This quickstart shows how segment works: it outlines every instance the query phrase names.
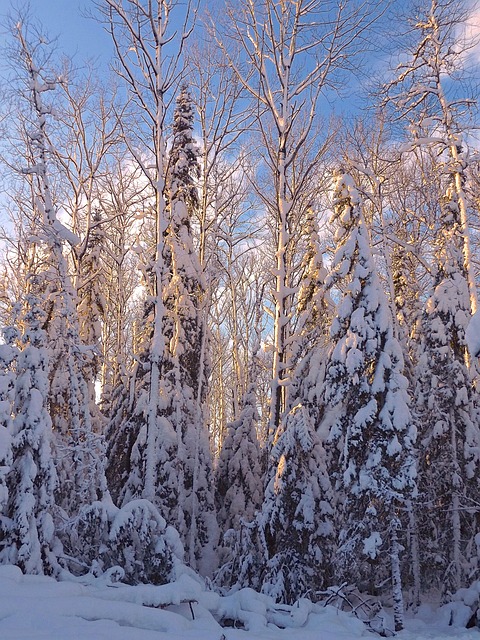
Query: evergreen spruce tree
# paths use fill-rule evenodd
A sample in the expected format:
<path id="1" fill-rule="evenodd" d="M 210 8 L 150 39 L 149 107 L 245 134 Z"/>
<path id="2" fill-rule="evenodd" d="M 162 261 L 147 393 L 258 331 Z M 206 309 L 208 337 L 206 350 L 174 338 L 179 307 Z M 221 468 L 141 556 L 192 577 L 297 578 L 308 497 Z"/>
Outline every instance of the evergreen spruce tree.
<path id="1" fill-rule="evenodd" d="M 315 593 L 329 585 L 334 536 L 332 500 L 332 492 L 326 468 L 326 455 L 315 428 L 305 407 L 298 405 L 291 410 L 286 419 L 285 428 L 273 446 L 271 465 L 276 471 L 267 486 L 261 512 L 258 517 L 257 524 L 264 556 L 261 589 L 278 601 L 292 604 L 300 597 L 315 598 Z"/>
<path id="2" fill-rule="evenodd" d="M 169 268 L 168 283 L 165 290 L 165 335 L 167 343 L 167 355 L 164 366 L 165 395 L 164 416 L 170 421 L 177 438 L 178 502 L 173 513 L 167 515 L 167 520 L 177 527 L 185 547 L 189 565 L 210 573 L 215 563 L 214 548 L 218 540 L 218 529 L 215 512 L 212 464 L 206 418 L 206 399 L 209 362 L 205 303 L 206 293 L 205 281 L 199 261 L 194 249 L 191 219 L 199 200 L 195 181 L 199 175 L 198 152 L 193 135 L 193 105 L 187 89 L 184 85 L 178 97 L 174 115 L 173 140 L 167 175 L 169 222 L 166 239 L 168 254 L 164 259 Z"/>
<path id="3" fill-rule="evenodd" d="M 470 295 L 464 259 L 464 240 L 457 196 L 458 192 L 454 184 L 447 192 L 442 204 L 442 216 L 437 235 L 437 255 L 439 261 L 432 294 L 428 300 L 422 319 L 422 350 L 417 367 L 416 408 L 419 432 L 419 484 L 420 496 L 418 513 L 423 583 L 423 589 L 435 588 L 444 593 L 468 585 L 468 581 L 478 572 L 479 560 L 474 538 L 478 530 L 475 505 L 480 501 L 479 469 L 480 453 L 479 406 L 470 371 L 465 332 L 470 316 Z"/>
<path id="4" fill-rule="evenodd" d="M 303 266 L 304 272 L 299 294 L 297 337 L 292 349 L 293 357 L 298 360 L 290 399 L 296 403 L 282 422 L 272 446 L 267 463 L 269 478 L 260 509 L 252 521 L 249 508 L 244 505 L 246 516 L 236 515 L 239 488 L 247 486 L 241 490 L 239 504 L 245 505 L 245 496 L 250 498 L 255 487 L 250 459 L 251 436 L 247 430 L 251 426 L 243 420 L 253 412 L 247 403 L 238 420 L 231 424 L 220 456 L 217 479 L 217 492 L 221 522 L 227 514 L 236 530 L 226 532 L 224 562 L 215 577 L 216 583 L 224 587 L 237 588 L 246 586 L 264 591 L 279 601 L 292 603 L 302 596 L 314 598 L 316 593 L 330 583 L 334 541 L 332 492 L 326 468 L 326 454 L 316 429 L 321 411 L 319 404 L 324 368 L 322 361 L 325 357 L 327 303 L 322 291 L 325 274 L 318 239 L 318 229 L 312 214 L 309 220 L 309 243 Z M 257 372 L 254 365 L 250 374 L 253 393 Z M 257 330 L 257 348 L 260 347 L 261 331 Z M 252 394 L 251 404 L 257 400 Z"/>
<path id="5" fill-rule="evenodd" d="M 263 495 L 263 479 L 260 448 L 257 436 L 258 415 L 257 404 L 256 384 L 251 382 L 244 397 L 240 414 L 238 419 L 227 425 L 227 433 L 222 445 L 216 473 L 216 500 L 220 530 L 224 533 L 230 529 L 239 530 L 241 521 L 251 522 L 262 503 Z"/>
<path id="6" fill-rule="evenodd" d="M 12 328 L 5 328 L 3 334 L 5 343 L 0 345 L 0 541 L 2 537 L 4 529 L 2 515 L 7 504 L 8 496 L 7 476 L 12 463 L 12 446 L 11 439 L 13 428 L 12 420 L 16 374 L 16 363 L 18 355 L 18 350 L 15 344 L 17 337 L 17 330 Z"/>
<path id="7" fill-rule="evenodd" d="M 177 570 L 181 563 L 183 549 L 176 530 L 167 526 L 165 521 L 157 509 L 150 501 L 142 499 L 132 500 L 119 509 L 111 502 L 105 499 L 83 507 L 79 514 L 74 532 L 78 550 L 75 555 L 82 570 L 87 566 L 93 575 L 118 572 L 118 578 L 129 584 L 163 584 L 174 581 L 178 577 Z"/>
<path id="8" fill-rule="evenodd" d="M 289 397 L 292 406 L 299 402 L 307 409 L 314 424 L 318 427 L 323 408 L 323 388 L 326 358 L 329 341 L 329 329 L 334 306 L 324 285 L 327 271 L 324 265 L 318 232 L 318 225 L 313 213 L 311 211 L 308 223 L 309 240 L 303 263 L 303 273 L 300 285 L 297 308 L 298 322 L 295 335 L 294 360 L 294 369 Z"/>
<path id="9" fill-rule="evenodd" d="M 48 374 L 49 363 L 45 332 L 42 328 L 46 321 L 44 302 L 34 291 L 38 286 L 40 276 L 31 276 L 29 284 L 29 290 L 25 298 L 25 308 L 23 323 L 22 349 L 18 356 L 14 395 L 12 439 L 12 465 L 6 477 L 8 496 L 2 524 L 4 529 L 1 541 L 0 558 L 3 563 L 17 564 L 25 573 L 42 574 L 51 574 L 59 569 L 57 555 L 62 551 L 54 530 L 56 475 L 51 446 L 52 425 L 48 410 L 49 379 Z"/>
<path id="10" fill-rule="evenodd" d="M 337 247 L 327 285 L 337 285 L 342 292 L 331 332 L 333 342 L 327 365 L 325 385 L 326 425 L 330 427 L 330 444 L 332 448 L 330 470 L 339 502 L 337 509 L 338 547 L 335 558 L 335 576 L 364 590 L 375 593 L 387 577 L 391 575 L 397 629 L 402 627 L 403 605 L 398 553 L 399 510 L 415 492 L 415 465 L 413 450 L 416 435 L 408 407 L 401 349 L 393 333 L 391 312 L 372 260 L 369 236 L 363 217 L 360 197 L 349 175 L 341 175 L 337 180 L 333 220 L 337 225 L 335 238 Z"/>
<path id="11" fill-rule="evenodd" d="M 38 280 L 34 294 L 39 296 L 44 310 L 44 345 L 48 352 L 49 366 L 48 409 L 54 433 L 53 443 L 58 481 L 56 488 L 56 501 L 67 518 L 75 514 L 81 504 L 97 499 L 105 489 L 103 461 L 97 448 L 97 439 L 93 436 L 92 419 L 88 386 L 84 374 L 84 346 L 80 338 L 76 296 L 63 250 L 65 242 L 75 247 L 79 241 L 78 237 L 63 225 L 58 218 L 51 191 L 49 169 L 50 142 L 47 131 L 51 108 L 45 102 L 45 93 L 55 89 L 55 84 L 49 77 L 46 69 L 38 66 L 36 60 L 46 42 L 40 39 L 35 47 L 27 41 L 25 25 L 20 21 L 15 28 L 15 35 L 19 44 L 19 53 L 27 78 L 29 107 L 33 124 L 27 130 L 30 166 L 23 171 L 25 175 L 32 176 L 34 221 L 31 232 L 35 235 L 37 262 L 33 273 Z"/>
<path id="12" fill-rule="evenodd" d="M 256 521 L 257 512 L 263 502 L 264 482 L 263 458 L 257 434 L 257 429 L 259 424 L 257 386 L 262 327 L 261 322 L 262 308 L 257 304 L 255 328 L 255 341 L 252 349 L 253 354 L 248 376 L 248 384 L 238 419 L 227 425 L 227 432 L 223 441 L 216 471 L 216 503 L 221 535 L 220 548 L 220 567 L 214 578 L 217 585 L 229 588 L 235 585 L 259 586 L 255 563 L 255 547 L 260 558 Z"/>
<path id="13" fill-rule="evenodd" d="M 244 396 L 240 413 L 237 419 L 227 425 L 227 432 L 222 444 L 216 471 L 216 499 L 218 519 L 222 535 L 232 528 L 238 535 L 242 522 L 251 522 L 262 503 L 264 483 L 262 457 L 258 436 L 259 418 L 258 411 L 257 382 L 260 371 L 260 356 L 262 333 L 262 307 L 257 303 L 255 326 L 255 339 L 252 348 L 252 359 L 248 371 L 247 390 Z"/>
<path id="14" fill-rule="evenodd" d="M 307 342 L 306 348 L 315 343 L 328 341 L 327 329 L 328 321 L 328 313 L 332 303 L 324 292 L 324 284 L 327 274 L 322 255 L 318 226 L 314 212 L 310 209 L 307 223 L 308 245 L 302 263 L 302 277 L 298 296 L 297 311 L 299 318 L 299 325 L 303 338 L 302 344 Z"/>
<path id="15" fill-rule="evenodd" d="M 191 217 L 199 201 L 195 181 L 198 176 L 197 148 L 193 135 L 193 111 L 190 97 L 185 86 L 179 95 L 174 115 L 173 138 L 166 179 L 166 197 L 169 222 L 165 235 L 162 264 L 165 270 L 161 277 L 163 304 L 163 334 L 165 349 L 160 366 L 159 398 L 157 406 L 156 435 L 147 437 L 146 416 L 149 406 L 149 355 L 153 333 L 151 329 L 151 297 L 146 300 L 143 325 L 143 344 L 129 389 L 124 391 L 115 420 L 112 424 L 109 448 L 110 465 L 108 475 L 123 503 L 144 496 L 146 475 L 154 478 L 155 489 L 154 502 L 168 522 L 179 531 L 188 563 L 202 572 L 211 573 L 215 565 L 214 548 L 218 540 L 218 527 L 215 513 L 212 466 L 205 412 L 208 371 L 208 340 L 204 305 L 206 293 L 203 274 L 193 245 Z M 155 446 L 155 469 L 147 469 L 147 460 L 153 460 L 148 449 Z"/>
<path id="16" fill-rule="evenodd" d="M 240 517 L 236 530 L 228 530 L 225 536 L 225 561 L 215 576 L 215 583 L 221 587 L 229 589 L 248 587 L 264 592 L 279 602 L 293 603 L 301 597 L 315 598 L 317 592 L 331 583 L 331 565 L 334 543 L 332 491 L 327 473 L 325 452 L 307 410 L 298 404 L 289 412 L 283 429 L 272 449 L 269 465 L 273 471 L 273 475 L 267 486 L 261 508 L 250 523 Z"/>
<path id="17" fill-rule="evenodd" d="M 46 310 L 45 327 L 45 337 L 50 359 L 49 376 L 49 409 L 54 435 L 52 443 L 58 479 L 56 500 L 67 518 L 74 516 L 81 506 L 99 499 L 106 490 L 103 457 L 103 440 L 101 435 L 94 432 L 94 417 L 96 413 L 84 369 L 89 366 L 91 349 L 85 347 L 80 337 L 76 298 L 61 247 L 61 240 L 47 229 L 45 241 L 47 248 L 43 268 L 42 297 Z"/>

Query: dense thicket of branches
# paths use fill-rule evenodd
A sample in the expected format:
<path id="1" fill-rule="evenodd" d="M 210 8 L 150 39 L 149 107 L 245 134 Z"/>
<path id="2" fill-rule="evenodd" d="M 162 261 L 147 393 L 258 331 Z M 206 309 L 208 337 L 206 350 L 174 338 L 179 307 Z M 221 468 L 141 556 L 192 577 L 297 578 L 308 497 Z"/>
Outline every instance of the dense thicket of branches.
<path id="1" fill-rule="evenodd" d="M 373 30 L 386 30 L 392 7 L 357 2 L 266 0 L 226 4 L 226 23 L 196 22 L 193 4 L 166 0 L 99 0 L 95 4 L 113 39 L 121 89 L 62 62 L 25 14 L 11 20 L 12 74 L 2 132 L 3 208 L 0 373 L 0 559 L 33 573 L 101 573 L 119 564 L 125 581 L 162 583 L 172 579 L 183 561 L 223 589 L 253 587 L 289 603 L 342 582 L 394 604 L 396 629 L 402 629 L 404 601 L 416 605 L 427 591 L 443 597 L 479 578 L 480 424 L 477 357 L 480 349 L 476 286 L 480 187 L 478 161 L 467 139 L 477 111 L 465 78 L 476 54 L 467 8 L 450 0 L 431 0 L 415 10 L 397 71 L 385 68 L 385 83 L 370 101 L 376 115 L 360 118 L 343 113 L 342 121 L 322 102 L 342 85 L 352 97 L 349 72 L 359 69 Z M 206 33 L 216 46 L 199 45 Z"/>

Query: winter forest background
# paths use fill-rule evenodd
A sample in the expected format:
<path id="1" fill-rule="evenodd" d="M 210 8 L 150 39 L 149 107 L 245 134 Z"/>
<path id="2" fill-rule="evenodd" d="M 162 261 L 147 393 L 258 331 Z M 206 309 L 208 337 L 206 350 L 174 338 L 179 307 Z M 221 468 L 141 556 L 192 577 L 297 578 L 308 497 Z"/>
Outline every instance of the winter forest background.
<path id="1" fill-rule="evenodd" d="M 223 594 L 248 587 L 289 605 L 301 598 L 320 601 L 341 585 L 344 593 L 368 594 L 394 609 L 396 630 L 402 629 L 404 609 L 432 597 L 441 602 L 480 579 L 480 412 L 479 379 L 480 323 L 476 322 L 479 241 L 480 165 L 476 142 L 480 18 L 475 6 L 458 0 L 430 0 L 413 4 L 324 0 L 246 0 L 204 5 L 173 0 L 91 0 L 90 13 L 109 33 L 116 55 L 110 74 L 63 56 L 36 22 L 34 9 L 13 9 L 5 20 L 3 57 L 9 64 L 1 102 L 0 137 L 2 208 L 0 314 L 0 561 L 32 574 L 62 575 L 112 572 L 127 584 L 171 582 L 185 564 Z"/>

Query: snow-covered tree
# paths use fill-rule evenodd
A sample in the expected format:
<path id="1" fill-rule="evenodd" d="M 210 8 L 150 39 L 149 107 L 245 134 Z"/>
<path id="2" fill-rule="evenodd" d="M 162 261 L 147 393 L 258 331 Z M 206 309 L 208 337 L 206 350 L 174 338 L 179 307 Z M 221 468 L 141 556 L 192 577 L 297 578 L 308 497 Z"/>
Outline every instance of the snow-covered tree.
<path id="1" fill-rule="evenodd" d="M 254 578 L 255 570 L 255 549 L 260 553 L 256 522 L 257 511 L 261 507 L 264 491 L 264 479 L 263 458 L 259 443 L 258 434 L 259 422 L 257 385 L 261 367 L 260 360 L 262 326 L 261 319 L 261 308 L 257 305 L 256 311 L 254 351 L 249 369 L 249 381 L 247 391 L 244 396 L 241 410 L 237 419 L 227 425 L 216 469 L 216 503 L 221 535 L 220 548 L 220 567 L 215 576 L 216 583 L 223 587 L 231 587 L 235 585 L 250 586 L 259 586 L 258 580 Z"/>
<path id="2" fill-rule="evenodd" d="M 47 41 L 41 37 L 30 39 L 29 27 L 20 19 L 14 28 L 25 81 L 25 112 L 23 116 L 30 126 L 25 126 L 29 165 L 21 171 L 31 188 L 33 218 L 30 230 L 36 246 L 33 251 L 37 258 L 32 273 L 39 279 L 35 294 L 41 297 L 45 313 L 45 346 L 48 350 L 49 368 L 48 409 L 54 432 L 52 443 L 55 451 L 55 461 L 58 478 L 56 501 L 70 517 L 81 504 L 98 498 L 97 492 L 105 491 L 102 463 L 96 437 L 92 432 L 92 418 L 88 387 L 84 374 L 84 346 L 80 338 L 76 296 L 63 250 L 65 245 L 77 246 L 79 239 L 59 220 L 52 193 L 50 170 L 51 146 L 47 131 L 52 109 L 45 99 L 48 93 L 55 90 L 56 82 L 52 79 L 42 58 L 48 50 Z"/>
<path id="3" fill-rule="evenodd" d="M 130 501 L 120 509 L 108 500 L 95 502 L 82 508 L 77 519 L 74 535 L 78 549 L 72 563 L 76 573 L 84 573 L 86 568 L 95 575 L 117 571 L 119 579 L 128 584 L 164 584 L 177 578 L 176 570 L 180 565 L 183 554 L 183 550 L 177 531 L 171 527 L 167 527 L 166 522 L 157 509 L 150 501 L 139 499 Z"/>
<path id="4" fill-rule="evenodd" d="M 77 308 L 79 319 L 79 334 L 83 343 L 87 348 L 86 362 L 83 368 L 83 373 L 88 389 L 89 401 L 92 418 L 92 427 L 95 432 L 101 432 L 104 421 L 96 404 L 96 392 L 95 385 L 99 377 L 102 349 L 102 324 L 105 320 L 105 307 L 103 267 L 101 261 L 101 254 L 105 247 L 105 233 L 102 228 L 100 210 L 96 210 L 93 215 L 84 257 L 83 256 L 81 276 L 77 285 L 77 291 L 78 301 Z"/>
<path id="5" fill-rule="evenodd" d="M 228 19 L 221 42 L 223 52 L 255 105 L 256 120 L 260 134 L 259 154 L 265 179 L 257 194 L 268 213 L 271 224 L 274 248 L 272 258 L 275 281 L 271 293 L 273 324 L 272 367 L 269 428 L 270 444 L 280 425 L 283 413 L 288 407 L 288 394 L 291 370 L 291 352 L 296 289 L 294 262 L 299 228 L 304 220 L 309 204 L 319 193 L 321 181 L 311 179 L 329 147 L 329 133 L 317 127 L 321 93 L 338 80 L 358 43 L 354 34 L 361 33 L 374 18 L 371 12 L 368 16 L 361 5 L 348 9 L 346 5 L 316 0 L 278 3 L 274 0 L 248 0 L 239 7 L 234 1 L 226 6 Z"/>
<path id="6" fill-rule="evenodd" d="M 396 315 L 396 322 L 397 336 L 402 348 L 405 362 L 405 374 L 410 383 L 413 378 L 413 368 L 417 358 L 416 350 L 421 312 L 420 293 L 420 287 L 416 279 L 417 271 L 415 258 L 401 246 L 397 244 L 393 248 L 391 255 L 392 278 L 394 293 L 394 307 Z"/>
<path id="7" fill-rule="evenodd" d="M 271 465 L 276 471 L 267 486 L 261 512 L 257 518 L 264 554 L 264 565 L 262 569 L 262 591 L 274 597 L 279 602 L 293 603 L 300 597 L 311 597 L 332 582 L 331 565 L 334 540 L 332 493 L 326 467 L 326 455 L 314 425 L 305 407 L 298 405 L 288 413 L 284 430 L 275 443 L 271 454 L 272 458 Z"/>
<path id="8" fill-rule="evenodd" d="M 408 407 L 401 349 L 393 333 L 391 311 L 377 274 L 370 247 L 370 238 L 363 218 L 361 198 L 349 175 L 340 175 L 336 182 L 333 221 L 337 225 L 335 237 L 336 250 L 327 284 L 339 286 L 341 294 L 331 331 L 333 342 L 327 365 L 325 384 L 326 424 L 330 426 L 330 470 L 338 500 L 338 547 L 335 557 L 335 575 L 355 585 L 372 593 L 390 572 L 396 609 L 396 628 L 402 626 L 402 594 L 397 541 L 398 511 L 415 492 L 415 463 L 412 450 L 416 435 Z"/>
<path id="9" fill-rule="evenodd" d="M 12 448 L 11 441 L 13 425 L 12 420 L 16 374 L 16 360 L 18 356 L 18 350 L 15 344 L 18 332 L 15 328 L 5 328 L 3 334 L 5 343 L 0 345 L 0 522 L 8 497 L 8 489 L 6 478 L 11 466 L 12 460 Z M 0 533 L 3 529 L 1 523 L 0 525 Z"/>
<path id="10" fill-rule="evenodd" d="M 433 291 L 427 302 L 421 325 L 422 342 L 417 369 L 416 405 L 419 433 L 419 483 L 420 497 L 418 513 L 424 589 L 435 588 L 444 593 L 465 586 L 479 568 L 478 552 L 474 540 L 477 531 L 476 518 L 476 506 L 480 500 L 480 487 L 478 479 L 480 456 L 479 405 L 470 370 L 465 334 L 470 317 L 471 299 L 464 259 L 464 238 L 456 188 L 453 184 L 446 194 L 442 206 L 442 221 L 438 231 L 437 249 L 438 265 Z"/>
<path id="11" fill-rule="evenodd" d="M 318 223 L 315 217 L 315 212 L 310 210 L 306 225 L 306 233 L 309 238 L 302 265 L 302 276 L 298 295 L 297 312 L 300 317 L 299 323 L 302 330 L 310 341 L 314 343 L 320 340 L 326 341 L 326 334 L 327 314 L 330 301 L 324 297 L 324 284 L 327 273 L 324 263 L 319 235 Z"/>
<path id="12" fill-rule="evenodd" d="M 280 602 L 292 603 L 302 597 L 316 598 L 314 594 L 331 583 L 331 564 L 334 542 L 332 490 L 327 473 L 325 452 L 315 428 L 305 407 L 298 405 L 288 413 L 284 430 L 271 450 L 270 468 L 274 470 L 274 474 L 267 486 L 261 508 L 250 522 L 239 517 L 236 530 L 227 531 L 224 539 L 225 561 L 215 576 L 215 582 L 222 587 L 235 588 L 250 587 L 268 594 Z"/>
<path id="13" fill-rule="evenodd" d="M 205 572 L 212 569 L 213 549 L 217 542 L 217 529 L 214 502 L 212 462 L 206 420 L 206 396 L 209 361 L 207 319 L 205 306 L 206 286 L 199 260 L 194 248 L 192 226 L 193 213 L 198 204 L 198 195 L 195 182 L 199 172 L 197 147 L 193 135 L 193 105 L 185 85 L 178 96 L 174 115 L 172 148 L 170 152 L 167 178 L 169 221 L 166 237 L 166 252 L 165 261 L 168 269 L 167 282 L 164 290 L 166 354 L 162 374 L 165 394 L 161 413 L 169 421 L 176 436 L 177 505 L 168 514 L 167 519 L 178 528 L 191 566 L 201 566 Z M 173 482 L 169 478 L 167 486 Z"/>
<path id="14" fill-rule="evenodd" d="M 238 419 L 227 425 L 227 431 L 220 454 L 216 474 L 216 499 L 219 524 L 223 533 L 230 529 L 239 530 L 242 519 L 248 522 L 252 521 L 257 510 L 261 505 L 263 494 L 263 479 L 260 449 L 257 434 L 258 416 L 256 386 L 255 382 L 251 382 L 243 400 L 242 408 Z"/>
<path id="15" fill-rule="evenodd" d="M 48 411 L 49 379 L 48 372 L 49 362 L 46 336 L 43 327 L 48 317 L 42 299 L 35 292 L 36 288 L 42 289 L 40 282 L 41 276 L 31 276 L 27 295 L 24 302 L 22 349 L 18 356 L 14 395 L 12 439 L 12 463 L 6 479 L 8 497 L 2 521 L 2 533 L 0 547 L 1 562 L 18 565 L 25 573 L 42 574 L 51 574 L 59 569 L 57 555 L 62 551 L 55 532 L 54 521 L 56 505 L 54 496 L 57 480 L 51 445 L 52 433 L 52 424 Z"/>
<path id="16" fill-rule="evenodd" d="M 166 270 L 165 260 L 166 252 L 165 237 L 168 225 L 168 215 L 166 203 L 166 116 L 167 94 L 177 82 L 183 48 L 191 29 L 190 1 L 182 6 L 174 0 L 158 0 L 146 4 L 140 0 L 102 0 L 101 7 L 118 55 L 120 73 L 126 81 L 135 114 L 135 126 L 128 127 L 125 119 L 122 124 L 127 145 L 147 181 L 152 194 L 152 220 L 154 231 L 154 244 L 153 257 L 149 261 L 151 291 L 147 302 L 149 310 L 144 335 L 144 348 L 131 379 L 125 383 L 121 396 L 120 408 L 113 420 L 119 423 L 119 433 L 113 431 L 114 441 L 109 445 L 124 457 L 111 461 L 112 469 L 110 475 L 120 479 L 124 486 L 117 489 L 127 499 L 138 497 L 162 504 L 162 497 L 158 493 L 165 490 L 169 499 L 174 504 L 177 478 L 165 468 L 165 463 L 174 466 L 176 457 L 177 435 L 163 414 L 168 399 L 162 386 L 164 379 L 162 370 L 168 347 L 165 335 L 165 313 L 164 290 Z M 173 15 L 183 24 L 180 34 L 172 30 Z M 174 485 L 166 489 L 164 479 L 164 473 L 174 479 Z M 121 468 L 118 474 L 115 468 L 118 464 Z M 149 154 L 152 160 L 145 161 Z"/>
<path id="17" fill-rule="evenodd" d="M 241 410 L 237 419 L 227 425 L 226 433 L 218 459 L 216 473 L 216 500 L 218 512 L 218 518 L 222 534 L 232 528 L 238 535 L 242 522 L 251 522 L 262 502 L 264 483 L 262 459 L 258 435 L 259 423 L 257 386 L 261 368 L 260 360 L 262 329 L 262 311 L 259 305 L 261 299 L 258 299 L 255 314 L 255 338 L 252 358 L 248 373 L 248 387 L 243 399 Z"/>
<path id="18" fill-rule="evenodd" d="M 308 409 L 309 415 L 318 428 L 323 404 L 323 386 L 327 351 L 329 343 L 329 329 L 333 312 L 333 303 L 324 285 L 327 272 L 324 264 L 319 234 L 318 224 L 312 210 L 307 225 L 308 243 L 302 266 L 303 271 L 299 289 L 297 308 L 298 318 L 295 335 L 295 345 L 292 349 L 295 366 L 292 377 L 292 388 L 290 392 L 290 400 L 293 405 L 298 402 Z"/>
<path id="19" fill-rule="evenodd" d="M 418 12 L 413 21 L 407 51 L 397 69 L 397 77 L 385 88 L 387 97 L 386 102 L 394 105 L 399 116 L 407 121 L 413 134 L 411 142 L 413 147 L 429 147 L 442 156 L 442 173 L 449 176 L 449 188 L 454 192 L 458 208 L 460 229 L 463 239 L 463 256 L 469 291 L 472 314 L 477 310 L 477 296 L 474 264 L 472 258 L 468 196 L 465 188 L 468 174 L 469 155 L 465 135 L 468 128 L 468 118 L 476 97 L 468 95 L 471 90 L 468 82 L 469 68 L 473 60 L 470 53 L 478 43 L 478 36 L 474 35 L 475 30 L 466 28 L 472 11 L 470 4 L 462 0 L 455 2 L 448 0 L 430 0 Z"/>
<path id="20" fill-rule="evenodd" d="M 184 544 L 189 564 L 210 573 L 214 565 L 213 548 L 218 538 L 214 504 L 212 466 L 205 410 L 208 370 L 208 339 L 206 319 L 204 277 L 194 248 L 191 220 L 198 198 L 195 182 L 198 173 L 197 150 L 193 135 L 193 110 L 187 89 L 183 88 L 178 98 L 174 116 L 172 147 L 170 151 L 166 181 L 166 194 L 168 225 L 163 236 L 161 293 L 163 310 L 162 333 L 163 348 L 158 385 L 156 436 L 150 442 L 145 419 L 151 399 L 151 368 L 148 360 L 151 347 L 154 318 L 153 295 L 147 298 L 144 309 L 142 350 L 130 381 L 130 388 L 124 394 L 111 427 L 109 476 L 123 503 L 145 494 L 146 472 L 151 474 L 155 493 L 149 499 L 159 507 L 169 523 L 177 528 Z M 151 268 L 147 273 L 154 294 L 154 272 Z M 157 459 L 154 468 L 148 469 L 150 453 Z"/>
<path id="21" fill-rule="evenodd" d="M 435 235 L 432 245 L 434 255 L 433 284 L 419 328 L 420 338 L 416 367 L 415 410 L 419 433 L 419 498 L 417 514 L 424 589 L 438 589 L 444 594 L 465 585 L 478 569 L 478 555 L 473 538 L 476 527 L 472 508 L 478 501 L 478 484 L 475 479 L 480 438 L 478 427 L 478 405 L 465 340 L 465 332 L 470 314 L 477 310 L 476 277 L 471 245 L 471 205 L 468 187 L 470 157 L 466 139 L 473 100 L 468 80 L 473 60 L 470 52 L 478 42 L 473 31 L 466 27 L 471 11 L 469 3 L 432 0 L 416 16 L 409 38 L 408 54 L 399 65 L 396 78 L 387 86 L 387 101 L 396 108 L 396 115 L 408 122 L 411 135 L 410 144 L 419 156 L 432 156 L 431 168 L 436 190 L 436 215 L 432 224 Z M 423 179 L 424 196 L 429 191 Z"/>
<path id="22" fill-rule="evenodd" d="M 208 396 L 212 441 L 216 451 L 220 451 L 229 423 L 238 419 L 242 410 L 242 402 L 251 381 L 255 381 L 260 419 L 258 435 L 263 440 L 268 416 L 268 372 L 270 368 L 269 355 L 264 353 L 264 361 L 260 367 L 261 354 L 257 349 L 258 314 L 260 310 L 261 322 L 265 323 L 263 312 L 265 282 L 269 277 L 262 251 L 254 247 L 257 218 L 252 216 L 242 200 L 246 190 L 245 179 L 242 173 L 241 186 L 235 185 L 235 178 L 231 175 L 231 184 L 222 191 L 221 211 L 222 215 L 219 226 L 216 251 L 208 272 L 210 307 L 209 322 L 212 334 L 211 347 L 212 370 Z M 251 366 L 255 360 L 257 369 L 255 378 L 251 378 Z"/>

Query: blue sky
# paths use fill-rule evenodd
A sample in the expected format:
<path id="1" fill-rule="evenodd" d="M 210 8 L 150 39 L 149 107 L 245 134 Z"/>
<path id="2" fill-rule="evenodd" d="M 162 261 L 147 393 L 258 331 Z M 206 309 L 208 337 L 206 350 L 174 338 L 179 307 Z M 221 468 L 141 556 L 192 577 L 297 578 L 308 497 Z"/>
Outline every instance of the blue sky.
<path id="1" fill-rule="evenodd" d="M 98 15 L 98 10 L 95 5 L 95 0 L 29 0 L 31 16 L 40 21 L 46 33 L 51 37 L 58 37 L 58 52 L 73 57 L 75 66 L 82 67 L 85 61 L 91 59 L 95 60 L 101 69 L 106 67 L 113 58 L 113 46 L 109 35 L 98 21 L 88 17 L 88 13 Z M 0 0 L 0 44 L 5 32 L 6 15 L 12 12 L 12 7 L 24 6 L 28 0 Z M 330 96 L 335 106 L 335 110 L 352 112 L 361 101 L 358 96 L 350 94 L 349 99 L 346 104 L 334 96 Z M 355 81 L 353 77 L 349 81 L 350 86 L 358 88 L 359 78 Z M 325 103 L 324 107 L 328 112 L 332 107 Z"/>
<path id="2" fill-rule="evenodd" d="M 73 57 L 75 66 L 81 67 L 86 60 L 92 59 L 96 61 L 100 69 L 105 68 L 113 58 L 113 47 L 110 37 L 100 22 L 88 16 L 89 13 L 98 15 L 98 10 L 95 5 L 95 0 L 29 0 L 31 16 L 41 22 L 46 33 L 51 37 L 58 37 L 58 52 Z M 336 113 L 358 113 L 362 101 L 358 91 L 368 79 L 364 76 L 357 74 L 357 79 L 353 76 L 348 80 L 348 100 L 338 99 L 337 95 L 331 95 L 332 105 L 324 104 L 324 108 L 328 111 L 333 108 Z M 0 49 L 5 35 L 6 15 L 12 12 L 12 7 L 25 6 L 28 0 L 0 0 Z M 388 64 L 388 54 L 377 54 L 368 58 L 368 76 L 374 79 L 377 73 L 381 74 Z M 379 24 L 378 30 L 389 30 L 392 26 L 389 21 L 390 13 Z M 404 7 L 413 0 L 392 0 L 392 9 Z M 475 32 L 480 31 L 480 12 L 476 12 Z M 0 68 L 3 63 L 0 58 Z M 426 7 L 429 0 L 425 0 Z"/>
<path id="3" fill-rule="evenodd" d="M 107 64 L 112 54 L 112 49 L 109 37 L 100 23 L 91 18 L 86 17 L 87 12 L 97 13 L 92 0 L 30 0 L 31 15 L 42 23 L 47 34 L 51 37 L 58 37 L 58 45 L 61 52 L 74 57 L 77 64 L 81 64 L 85 59 L 92 58 L 97 59 L 100 64 Z M 20 0 L 0 0 L 0 25 L 5 26 L 5 16 L 10 13 L 12 7 L 25 6 L 25 3 Z M 2 27 L 1 32 L 5 32 Z"/>

